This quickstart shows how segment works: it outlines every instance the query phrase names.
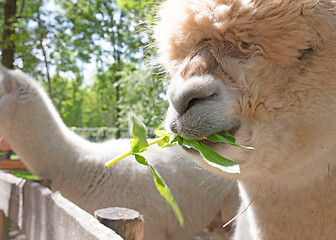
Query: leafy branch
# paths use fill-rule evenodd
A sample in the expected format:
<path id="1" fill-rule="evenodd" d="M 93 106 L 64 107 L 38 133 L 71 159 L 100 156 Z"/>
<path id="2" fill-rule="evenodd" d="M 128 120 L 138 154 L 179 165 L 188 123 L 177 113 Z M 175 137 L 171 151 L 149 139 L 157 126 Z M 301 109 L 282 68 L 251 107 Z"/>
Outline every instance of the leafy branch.
<path id="1" fill-rule="evenodd" d="M 168 133 L 162 130 L 156 130 L 155 132 L 158 137 L 149 143 L 147 139 L 147 130 L 145 125 L 132 113 L 130 113 L 129 125 L 133 138 L 130 143 L 131 149 L 130 151 L 119 156 L 105 163 L 105 167 L 109 167 L 127 156 L 134 155 L 137 162 L 141 164 L 149 167 L 156 186 L 160 193 L 171 206 L 181 226 L 184 226 L 184 220 L 180 209 L 166 183 L 156 170 L 141 154 L 142 152 L 147 151 L 147 148 L 157 143 L 162 148 L 168 147 L 177 144 L 181 146 L 197 150 L 208 164 L 221 170 L 230 173 L 239 173 L 240 169 L 238 164 L 218 154 L 208 146 L 200 141 L 189 139 L 185 139 L 173 133 Z M 247 149 L 253 149 L 255 148 L 240 145 L 235 142 L 235 138 L 226 131 L 220 133 L 212 134 L 206 137 L 210 141 L 216 143 L 222 142 L 230 145 Z"/>

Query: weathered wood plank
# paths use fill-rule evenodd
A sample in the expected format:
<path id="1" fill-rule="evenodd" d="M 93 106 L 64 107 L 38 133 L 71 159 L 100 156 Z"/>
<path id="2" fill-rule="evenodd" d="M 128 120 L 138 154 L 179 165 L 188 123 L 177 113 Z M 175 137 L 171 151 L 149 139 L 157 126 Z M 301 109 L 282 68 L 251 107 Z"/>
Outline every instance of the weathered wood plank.
<path id="1" fill-rule="evenodd" d="M 0 171 L 0 209 L 3 213 L 4 217 L 8 217 L 26 234 L 27 239 L 36 240 L 65 240 L 63 239 L 80 240 L 104 240 L 108 239 L 115 240 L 124 240 L 112 230 L 99 223 L 97 219 L 63 197 L 58 193 L 53 193 L 47 188 L 40 185 L 39 183 L 27 181 L 4 172 Z"/>
<path id="2" fill-rule="evenodd" d="M 0 171 L 0 210 L 3 211 L 5 216 L 10 218 L 14 223 L 20 227 L 22 226 L 23 194 L 23 185 L 25 184 L 26 180 L 19 178 L 13 176 L 13 175 Z"/>
<path id="3" fill-rule="evenodd" d="M 0 170 L 23 170 L 27 169 L 25 165 L 19 160 L 6 160 L 8 159 L 0 161 Z"/>
<path id="4" fill-rule="evenodd" d="M 0 211 L 0 240 L 9 240 L 9 218 L 7 218 L 3 212 L 4 211 Z"/>
<path id="5" fill-rule="evenodd" d="M 24 198 L 23 221 L 23 231 L 26 235 L 28 239 L 53 240 L 61 240 L 66 239 L 77 240 L 96 240 L 100 239 L 104 240 L 108 239 L 115 240 L 123 240 L 115 232 L 99 223 L 94 217 L 66 199 L 62 197 L 60 193 L 53 193 L 48 189 L 35 182 L 27 182 L 24 186 Z"/>

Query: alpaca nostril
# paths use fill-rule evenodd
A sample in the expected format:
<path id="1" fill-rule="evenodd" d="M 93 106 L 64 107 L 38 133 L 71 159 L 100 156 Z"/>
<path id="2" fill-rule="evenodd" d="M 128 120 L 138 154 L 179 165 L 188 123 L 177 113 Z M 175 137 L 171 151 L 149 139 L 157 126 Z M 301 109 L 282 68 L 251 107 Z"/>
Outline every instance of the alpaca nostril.
<path id="1" fill-rule="evenodd" d="M 187 106 L 187 111 L 189 109 L 201 101 L 203 100 L 200 98 L 194 98 L 190 100 Z"/>
<path id="2" fill-rule="evenodd" d="M 211 95 L 206 97 L 200 98 L 196 97 L 198 98 L 194 98 L 190 99 L 187 105 L 186 111 L 193 107 L 194 106 L 202 102 L 211 100 L 216 94 L 217 93 L 215 93 Z"/>
<path id="3" fill-rule="evenodd" d="M 195 95 L 194 93 L 192 94 L 186 94 L 177 98 L 178 97 L 171 98 L 172 103 L 177 113 L 181 115 L 185 113 L 190 109 L 196 105 L 197 105 L 206 101 L 210 101 L 213 97 L 217 95 L 216 93 L 210 94 L 211 95 L 206 95 L 199 97 L 191 97 Z"/>

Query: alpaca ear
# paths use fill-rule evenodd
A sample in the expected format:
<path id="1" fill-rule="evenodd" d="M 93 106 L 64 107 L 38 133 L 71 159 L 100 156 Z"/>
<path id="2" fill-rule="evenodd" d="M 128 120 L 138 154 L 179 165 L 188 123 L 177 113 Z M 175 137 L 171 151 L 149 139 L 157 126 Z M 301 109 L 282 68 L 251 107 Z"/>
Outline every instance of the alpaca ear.
<path id="1" fill-rule="evenodd" d="M 17 84 L 15 83 L 17 82 L 5 67 L 0 64 L 0 83 L 4 89 L 3 90 L 8 93 L 14 90 L 15 89 Z"/>

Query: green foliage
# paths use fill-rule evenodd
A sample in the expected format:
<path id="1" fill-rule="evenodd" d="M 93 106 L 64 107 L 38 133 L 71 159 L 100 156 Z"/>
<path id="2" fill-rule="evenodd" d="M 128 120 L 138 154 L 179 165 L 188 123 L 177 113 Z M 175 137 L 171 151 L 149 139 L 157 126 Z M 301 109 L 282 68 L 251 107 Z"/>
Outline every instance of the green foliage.
<path id="1" fill-rule="evenodd" d="M 132 153 L 141 153 L 143 150 L 144 149 L 149 146 L 148 142 L 147 141 L 147 129 L 145 125 L 132 113 L 130 113 L 129 122 L 130 131 L 132 135 L 133 139 L 130 143 Z"/>
<path id="2" fill-rule="evenodd" d="M 101 142 L 115 137 L 117 130 L 115 127 L 88 127 L 90 128 L 84 127 L 71 127 L 70 129 L 79 135 L 93 142 Z M 128 137 L 128 132 L 127 135 Z M 124 136 L 127 134 L 123 135 Z"/>
<path id="3" fill-rule="evenodd" d="M 225 172 L 232 173 L 238 173 L 240 172 L 239 165 L 236 163 L 228 159 L 223 157 L 217 153 L 209 147 L 203 143 L 195 140 L 188 139 L 184 139 L 178 136 L 178 139 L 176 140 L 179 144 L 180 145 L 185 147 L 194 149 L 198 151 L 206 162 L 210 165 L 219 169 Z M 211 139 L 211 134 L 210 137 Z"/>
<path id="4" fill-rule="evenodd" d="M 75 3 L 70 0 L 65 1 L 61 1 L 60 4 L 65 10 L 63 17 L 65 23 L 71 30 L 71 32 L 74 37 L 67 42 L 75 44 L 72 48 L 81 53 L 84 49 L 88 53 L 84 55 L 95 56 L 96 61 L 97 71 L 91 84 L 86 87 L 83 101 L 82 114 L 82 122 L 80 126 L 115 126 L 119 129 L 127 128 L 127 112 L 133 111 L 144 119 L 145 123 L 152 128 L 162 120 L 154 116 L 163 116 L 167 105 L 160 95 L 166 90 L 161 86 L 159 81 L 152 71 L 147 68 L 143 63 L 139 62 L 139 58 L 144 56 L 144 46 L 148 43 L 149 39 L 148 34 L 143 31 L 139 31 L 142 25 L 134 21 L 142 18 L 139 11 L 133 11 L 121 8 L 113 1 L 102 0 L 84 1 L 78 1 Z M 84 59 L 80 56 L 78 57 L 83 61 L 87 61 L 90 59 Z M 97 26 L 95 29 L 91 26 Z M 83 38 L 77 38 L 78 35 Z"/>
<path id="5" fill-rule="evenodd" d="M 146 124 L 152 131 L 162 120 L 167 104 L 164 98 L 165 87 L 161 83 L 159 75 L 146 66 L 144 57 L 150 57 L 153 52 L 145 50 L 147 44 L 151 42 L 149 34 L 144 28 L 144 24 L 153 12 L 150 6 L 155 4 L 153 0 L 141 1 L 79 0 L 75 1 L 69 0 L 56 1 L 56 5 L 46 0 L 27 0 L 18 2 L 16 37 L 12 39 L 16 44 L 15 63 L 16 67 L 21 69 L 39 80 L 44 86 L 64 121 L 68 126 L 87 127 L 115 127 L 119 129 L 127 128 L 127 112 L 134 111 Z M 0 14 L 0 33 L 3 31 L 3 14 Z M 89 65 L 94 69 L 90 72 L 85 68 Z M 0 1 L 0 13 L 3 11 L 3 5 Z"/>
<path id="6" fill-rule="evenodd" d="M 28 180 L 39 180 L 40 178 L 30 172 L 31 171 L 25 170 L 11 170 L 10 173 L 17 177 L 22 178 Z"/>
<path id="7" fill-rule="evenodd" d="M 184 224 L 184 219 L 180 209 L 178 205 L 175 201 L 173 196 L 169 188 L 161 176 L 153 166 L 147 162 L 147 161 L 143 156 L 136 154 L 134 154 L 136 161 L 141 164 L 149 167 L 156 187 L 160 193 L 171 207 L 173 210 L 178 220 L 180 225 L 183 226 Z"/>
<path id="8" fill-rule="evenodd" d="M 221 170 L 225 172 L 232 173 L 239 173 L 240 169 L 238 164 L 220 155 L 213 150 L 208 146 L 200 141 L 192 139 L 186 139 L 172 133 L 167 133 L 162 130 L 157 130 L 156 133 L 162 140 L 157 144 L 162 148 L 171 146 L 177 143 L 181 146 L 197 150 L 208 164 Z M 223 132 L 212 134 L 206 137 L 207 140 L 218 143 L 220 142 L 225 143 L 236 146 L 251 149 L 255 148 L 242 146 L 234 143 L 235 141 L 234 137 L 227 132 L 228 131 L 223 131 Z"/>
<path id="9" fill-rule="evenodd" d="M 130 155 L 134 155 L 137 162 L 143 165 L 148 166 L 153 177 L 154 182 L 156 187 L 159 192 L 165 199 L 169 204 L 173 210 L 178 220 L 180 225 L 183 226 L 184 224 L 184 220 L 180 209 L 178 205 L 175 201 L 173 196 L 169 188 L 163 179 L 154 167 L 142 156 L 139 154 L 147 150 L 147 147 L 154 144 L 159 141 L 154 141 L 149 144 L 147 140 L 147 129 L 145 125 L 131 112 L 129 116 L 129 121 L 130 131 L 134 139 L 130 141 L 131 150 L 128 152 L 106 163 L 106 167 L 109 167 L 118 161 Z"/>
<path id="10" fill-rule="evenodd" d="M 181 146 L 197 150 L 208 164 L 223 171 L 230 173 L 240 173 L 240 168 L 238 164 L 218 154 L 208 146 L 200 141 L 190 139 L 186 139 L 170 132 L 168 133 L 160 129 L 156 130 L 155 132 L 159 138 L 156 139 L 149 143 L 147 139 L 147 129 L 144 123 L 139 120 L 132 112 L 129 121 L 130 131 L 134 139 L 130 141 L 131 150 L 105 163 L 105 167 L 109 167 L 126 157 L 134 155 L 137 162 L 149 167 L 153 176 L 157 189 L 170 205 L 175 213 L 181 225 L 183 225 L 183 218 L 179 208 L 174 199 L 168 187 L 162 178 L 155 169 L 140 153 L 148 151 L 148 147 L 157 144 L 162 148 L 173 146 L 177 143 Z M 235 143 L 235 139 L 231 134 L 226 131 L 222 131 L 224 132 L 212 134 L 206 137 L 209 141 L 217 143 L 222 142 L 235 146 L 249 149 L 253 149 L 255 148 L 242 146 Z"/>
<path id="11" fill-rule="evenodd" d="M 229 132 L 225 131 L 217 134 L 213 134 L 209 136 L 206 138 L 212 142 L 216 143 L 221 142 L 226 143 L 230 145 L 247 149 L 253 150 L 255 148 L 241 145 L 235 143 L 235 139 Z"/>
<path id="12" fill-rule="evenodd" d="M 163 120 L 166 110 L 168 107 L 168 102 L 164 98 L 164 94 L 166 91 L 166 87 L 154 72 L 150 69 L 138 69 L 129 72 L 125 72 L 124 76 L 121 80 L 120 83 L 122 87 L 122 96 L 119 102 L 121 104 L 120 111 L 120 116 L 127 116 L 128 112 L 132 112 L 136 115 L 140 117 L 143 122 L 152 130 L 158 127 Z M 121 128 L 127 128 L 127 121 L 121 121 L 120 124 Z"/>
<path id="13" fill-rule="evenodd" d="M 149 0 L 145 0 L 141 1 L 137 0 L 116 0 L 116 4 L 122 9 L 127 12 L 134 12 L 135 14 L 145 18 L 149 22 L 153 21 L 153 17 L 155 14 L 156 5 L 162 1 Z"/>

